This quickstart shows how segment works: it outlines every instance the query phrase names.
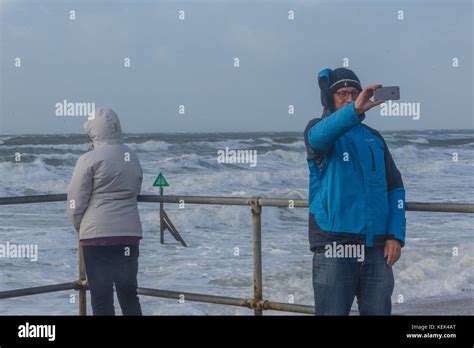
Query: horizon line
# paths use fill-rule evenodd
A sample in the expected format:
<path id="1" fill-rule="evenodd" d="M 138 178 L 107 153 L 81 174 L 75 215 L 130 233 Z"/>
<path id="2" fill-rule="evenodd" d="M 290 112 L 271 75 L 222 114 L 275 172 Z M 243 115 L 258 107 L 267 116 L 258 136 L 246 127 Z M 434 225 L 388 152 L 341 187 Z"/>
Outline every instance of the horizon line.
<path id="1" fill-rule="evenodd" d="M 262 133 L 303 133 L 303 130 L 292 131 L 288 130 L 283 131 L 265 130 L 259 131 L 176 131 L 154 132 L 122 132 L 123 135 L 132 134 L 144 134 L 142 135 L 151 134 L 213 134 L 217 133 L 226 134 L 249 133 L 249 134 Z M 441 131 L 474 131 L 474 126 L 472 129 L 460 128 L 436 128 L 414 129 L 377 129 L 378 131 L 383 132 L 408 132 Z M 0 136 L 30 135 L 86 135 L 86 132 L 79 132 L 75 133 L 0 133 Z"/>

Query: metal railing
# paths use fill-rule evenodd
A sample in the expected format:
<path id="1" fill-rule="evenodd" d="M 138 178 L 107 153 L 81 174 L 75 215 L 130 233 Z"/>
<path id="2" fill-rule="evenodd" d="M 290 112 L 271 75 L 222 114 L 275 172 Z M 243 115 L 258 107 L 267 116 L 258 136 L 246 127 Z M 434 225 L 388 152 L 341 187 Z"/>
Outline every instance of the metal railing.
<path id="1" fill-rule="evenodd" d="M 308 208 L 307 200 L 296 199 L 229 197 L 158 195 L 138 195 L 138 201 L 149 203 L 178 203 L 216 205 L 250 206 L 252 215 L 253 231 L 253 298 L 240 298 L 185 292 L 145 288 L 138 288 L 137 293 L 141 295 L 173 299 L 181 299 L 183 295 L 186 300 L 204 303 L 218 304 L 242 307 L 252 309 L 255 315 L 262 315 L 264 310 L 272 310 L 308 314 L 314 314 L 314 307 L 308 305 L 274 302 L 263 298 L 262 269 L 261 215 L 263 206 L 274 207 L 281 207 Z M 81 246 L 79 242 L 78 253 L 78 261 L 79 279 L 68 283 L 63 283 L 44 286 L 4 291 L 0 291 L 0 299 L 10 298 L 68 290 L 74 290 L 79 291 L 79 315 L 86 315 L 86 292 L 88 288 Z M 456 203 L 436 203 L 406 202 L 406 211 L 458 213 L 474 213 L 474 204 Z M 0 197 L 0 205 L 67 201 L 67 194 L 9 197 Z"/>

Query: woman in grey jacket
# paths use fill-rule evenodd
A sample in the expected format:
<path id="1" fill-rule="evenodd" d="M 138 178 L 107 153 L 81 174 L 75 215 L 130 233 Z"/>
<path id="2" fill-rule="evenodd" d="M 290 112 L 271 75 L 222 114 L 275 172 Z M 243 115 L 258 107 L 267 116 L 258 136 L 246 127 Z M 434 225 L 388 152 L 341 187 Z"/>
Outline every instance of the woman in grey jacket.
<path id="1" fill-rule="evenodd" d="M 79 236 L 83 249 L 86 272 L 91 294 L 91 300 L 94 315 L 114 315 L 113 288 L 114 283 L 123 315 L 142 315 L 137 292 L 137 282 L 139 242 L 142 237 L 142 228 L 137 206 L 137 196 L 140 192 L 143 176 L 143 172 L 137 156 L 128 146 L 124 145 L 119 118 L 113 110 L 105 108 L 97 108 L 84 125 L 84 129 L 91 140 L 94 149 L 84 154 L 78 160 L 67 193 L 67 214 Z"/>

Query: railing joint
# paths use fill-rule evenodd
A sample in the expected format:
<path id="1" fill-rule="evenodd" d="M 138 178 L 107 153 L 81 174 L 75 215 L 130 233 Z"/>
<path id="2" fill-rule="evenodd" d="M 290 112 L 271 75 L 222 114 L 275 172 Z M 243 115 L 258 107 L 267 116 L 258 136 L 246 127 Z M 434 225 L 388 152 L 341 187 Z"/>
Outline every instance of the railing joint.
<path id="1" fill-rule="evenodd" d="M 260 214 L 262 209 L 262 208 L 259 201 L 260 199 L 260 197 L 253 197 L 255 198 L 251 198 L 247 201 L 251 208 L 253 213 L 256 214 Z"/>
<path id="2" fill-rule="evenodd" d="M 89 286 L 87 280 L 77 280 L 73 282 L 74 290 L 85 290 L 89 289 Z"/>

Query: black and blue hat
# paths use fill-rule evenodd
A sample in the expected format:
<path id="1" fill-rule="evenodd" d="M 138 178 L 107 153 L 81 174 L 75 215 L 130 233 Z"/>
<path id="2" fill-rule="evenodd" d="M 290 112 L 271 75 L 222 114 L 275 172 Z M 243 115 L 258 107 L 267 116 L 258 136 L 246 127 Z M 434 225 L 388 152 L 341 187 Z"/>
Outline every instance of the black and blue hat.
<path id="1" fill-rule="evenodd" d="M 337 68 L 333 70 L 327 68 L 321 71 L 318 75 L 318 83 L 321 90 L 321 102 L 325 109 L 324 115 L 334 111 L 333 99 L 332 95 L 339 89 L 345 87 L 354 87 L 361 91 L 362 89 L 360 81 L 356 74 L 352 70 L 345 68 Z"/>
<path id="2" fill-rule="evenodd" d="M 360 81 L 356 74 L 352 70 L 345 68 L 337 68 L 330 73 L 329 78 L 329 90 L 332 95 L 339 89 L 345 87 L 355 87 L 360 91 L 362 90 Z"/>

